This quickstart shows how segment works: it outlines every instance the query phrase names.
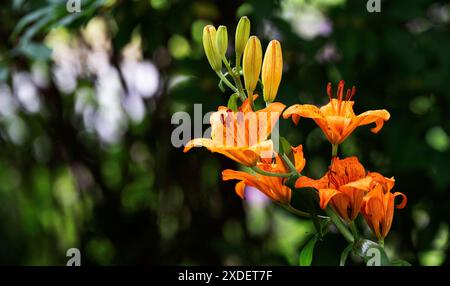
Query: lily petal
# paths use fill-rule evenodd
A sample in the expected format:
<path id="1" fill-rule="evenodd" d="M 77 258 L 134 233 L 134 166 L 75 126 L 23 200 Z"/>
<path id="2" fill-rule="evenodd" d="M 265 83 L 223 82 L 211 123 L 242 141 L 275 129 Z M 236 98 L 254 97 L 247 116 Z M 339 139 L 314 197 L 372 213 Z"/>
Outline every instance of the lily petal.
<path id="1" fill-rule="evenodd" d="M 292 119 L 296 125 L 301 117 L 308 118 L 324 118 L 319 108 L 313 105 L 307 104 L 299 105 L 301 104 L 296 104 L 292 106 L 291 106 L 285 110 L 283 114 L 283 118 L 286 119 L 292 116 Z"/>
<path id="2" fill-rule="evenodd" d="M 402 209 L 406 206 L 407 202 L 407 196 L 400 192 L 396 192 L 393 194 L 394 198 L 401 195 L 402 199 L 401 203 L 395 206 L 398 209 Z"/>
<path id="3" fill-rule="evenodd" d="M 378 133 L 382 128 L 384 124 L 384 122 L 390 119 L 390 113 L 386 110 L 382 109 L 384 110 L 372 110 L 364 112 L 356 117 L 363 119 L 359 122 L 359 126 L 366 125 L 375 122 L 376 126 L 370 130 L 374 133 Z"/>
<path id="4" fill-rule="evenodd" d="M 341 195 L 338 190 L 334 189 L 319 189 L 320 207 L 323 209 L 325 209 L 332 198 L 336 196 Z"/>
<path id="5" fill-rule="evenodd" d="M 237 183 L 235 187 L 235 191 L 238 196 L 242 199 L 245 199 L 245 188 L 246 186 L 244 182 L 241 181 Z"/>
<path id="6" fill-rule="evenodd" d="M 205 138 L 197 138 L 190 140 L 185 146 L 185 147 L 183 151 L 185 153 L 192 149 L 194 147 L 205 147 L 209 149 L 213 147 L 213 142 L 211 139 Z"/>

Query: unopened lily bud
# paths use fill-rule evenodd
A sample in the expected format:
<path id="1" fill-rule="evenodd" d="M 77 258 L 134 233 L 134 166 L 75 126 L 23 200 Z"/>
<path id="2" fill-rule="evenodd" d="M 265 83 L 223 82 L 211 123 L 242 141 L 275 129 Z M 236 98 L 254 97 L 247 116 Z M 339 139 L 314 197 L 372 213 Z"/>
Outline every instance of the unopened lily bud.
<path id="1" fill-rule="evenodd" d="M 235 51 L 238 56 L 242 55 L 244 51 L 245 47 L 246 44 L 250 34 L 250 20 L 245 16 L 243 16 L 238 23 L 236 30 L 235 39 Z"/>
<path id="2" fill-rule="evenodd" d="M 216 45 L 218 49 L 219 54 L 221 57 L 222 59 L 225 55 L 228 47 L 228 37 L 227 30 L 226 26 L 219 26 L 219 27 L 216 34 Z"/>
<path id="3" fill-rule="evenodd" d="M 216 30 L 213 25 L 208 25 L 204 27 L 203 32 L 203 44 L 205 52 L 206 55 L 209 63 L 213 69 L 216 72 L 221 70 L 222 66 L 222 60 L 217 47 L 216 42 Z"/>
<path id="4" fill-rule="evenodd" d="M 281 79 L 282 75 L 283 64 L 282 59 L 282 52 L 280 43 L 276 40 L 272 40 L 269 44 L 266 51 L 264 58 L 262 69 L 262 74 L 263 92 L 264 100 L 269 103 L 274 101 L 276 96 Z"/>
<path id="5" fill-rule="evenodd" d="M 249 95 L 250 96 L 256 88 L 261 70 L 262 60 L 262 49 L 260 41 L 256 36 L 251 36 L 248 40 L 244 50 L 243 61 L 243 74 L 245 83 L 245 87 Z"/>

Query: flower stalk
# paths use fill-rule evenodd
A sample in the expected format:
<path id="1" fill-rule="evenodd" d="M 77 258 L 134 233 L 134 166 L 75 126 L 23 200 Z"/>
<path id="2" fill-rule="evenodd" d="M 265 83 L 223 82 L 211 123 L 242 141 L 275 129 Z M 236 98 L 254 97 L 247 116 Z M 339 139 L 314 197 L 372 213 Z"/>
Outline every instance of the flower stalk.
<path id="1" fill-rule="evenodd" d="M 253 169 L 251 170 L 255 171 L 255 172 L 265 176 L 279 177 L 283 178 L 287 178 L 293 175 L 291 174 L 293 173 L 278 173 L 270 172 L 262 170 L 259 168 L 255 166 L 251 168 Z"/>
<path id="2" fill-rule="evenodd" d="M 343 222 L 330 207 L 326 207 L 325 211 L 337 228 L 338 230 L 349 243 L 352 243 L 356 240 Z"/>
<path id="3" fill-rule="evenodd" d="M 338 149 L 339 145 L 337 144 L 332 144 L 332 152 L 331 157 L 336 157 L 338 153 Z"/>

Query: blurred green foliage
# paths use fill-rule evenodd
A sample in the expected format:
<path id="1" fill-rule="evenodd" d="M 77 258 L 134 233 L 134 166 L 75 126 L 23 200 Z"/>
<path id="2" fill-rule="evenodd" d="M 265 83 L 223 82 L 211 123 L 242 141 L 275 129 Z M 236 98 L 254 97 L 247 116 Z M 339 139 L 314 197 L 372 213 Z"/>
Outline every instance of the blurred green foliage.
<path id="1" fill-rule="evenodd" d="M 72 247 L 80 248 L 84 265 L 125 264 L 161 265 L 184 264 L 266 264 L 298 265 L 300 249 L 314 229 L 311 222 L 299 219 L 269 203 L 242 202 L 234 193 L 234 182 L 221 182 L 220 170 L 237 167 L 229 159 L 198 149 L 187 154 L 171 145 L 171 115 L 177 111 L 193 112 L 193 103 L 202 103 L 203 112 L 215 110 L 218 105 L 225 105 L 230 94 L 222 93 L 203 53 L 200 33 L 205 24 L 226 25 L 231 34 L 240 16 L 248 15 L 252 23 L 252 33 L 259 36 L 264 48 L 272 37 L 281 41 L 285 68 L 277 100 L 289 105 L 295 103 L 326 103 L 325 83 L 345 79 L 348 85 L 357 85 L 356 112 L 386 108 L 392 116 L 378 136 L 361 127 L 342 145 L 342 155 L 357 155 L 369 170 L 377 170 L 396 179 L 395 189 L 408 195 L 408 208 L 396 212 L 392 230 L 385 243 L 390 257 L 406 259 L 414 265 L 449 265 L 448 230 L 450 192 L 450 91 L 448 84 L 450 77 L 450 6 L 447 1 L 417 0 L 382 1 L 381 13 L 367 13 L 365 1 L 337 0 L 223 1 L 143 0 L 138 1 L 102 0 L 82 1 L 81 13 L 67 13 L 65 0 L 14 0 L 2 5 L 0 37 L 0 264 L 41 265 L 65 265 L 65 251 Z M 304 144 L 308 175 L 319 178 L 326 169 L 330 151 L 328 143 L 313 122 L 304 119 L 296 128 L 290 121 L 281 120 L 281 132 L 293 145 Z M 313 265 L 337 265 L 346 241 L 332 232 L 316 244 Z"/>

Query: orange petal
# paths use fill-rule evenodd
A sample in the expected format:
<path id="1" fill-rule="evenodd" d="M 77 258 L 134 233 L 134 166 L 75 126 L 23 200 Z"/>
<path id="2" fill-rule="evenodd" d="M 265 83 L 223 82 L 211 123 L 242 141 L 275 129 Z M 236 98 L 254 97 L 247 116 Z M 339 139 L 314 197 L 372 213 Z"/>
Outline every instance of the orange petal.
<path id="1" fill-rule="evenodd" d="M 334 207 L 342 218 L 347 221 L 350 221 L 354 219 L 353 216 L 354 212 L 351 197 L 341 192 L 338 192 L 333 198 L 332 203 Z M 349 210 L 351 210 L 351 213 L 349 213 Z"/>
<path id="2" fill-rule="evenodd" d="M 365 216 L 368 223 L 371 227 L 378 239 L 382 237 L 382 233 L 380 231 L 380 224 L 382 224 L 384 220 L 383 219 L 385 214 L 384 212 L 384 208 L 382 200 L 378 197 L 371 197 L 366 203 L 365 212 Z M 383 227 L 386 228 L 386 226 Z"/>
<path id="3" fill-rule="evenodd" d="M 209 149 L 213 147 L 213 142 L 211 139 L 203 138 L 196 138 L 192 140 L 191 140 L 186 144 L 184 149 L 183 152 L 185 153 L 187 152 L 194 147 L 205 147 Z"/>
<path id="4" fill-rule="evenodd" d="M 298 178 L 295 184 L 296 189 L 297 188 L 301 188 L 310 187 L 314 188 L 318 190 L 323 188 L 327 188 L 328 184 L 328 179 L 327 181 L 328 176 L 326 175 L 320 179 L 316 180 L 310 178 L 305 176 L 300 176 L 302 177 Z"/>
<path id="5" fill-rule="evenodd" d="M 339 194 L 339 191 L 338 191 L 334 189 L 319 189 L 320 207 L 323 209 L 325 209 L 332 198 Z"/>
<path id="6" fill-rule="evenodd" d="M 237 183 L 235 187 L 235 191 L 237 195 L 243 199 L 245 199 L 245 188 L 246 184 L 249 180 L 253 180 L 252 175 L 249 174 L 244 172 L 231 170 L 232 169 L 227 169 L 223 171 L 222 172 L 222 178 L 224 181 L 228 180 L 232 180 L 236 179 L 241 181 Z"/>
<path id="7" fill-rule="evenodd" d="M 240 111 L 245 112 L 243 113 L 247 112 L 251 112 L 253 111 L 250 104 L 250 100 L 248 97 L 242 104 L 240 108 Z M 253 100 L 255 101 L 258 97 L 258 95 L 256 94 L 253 95 Z"/>
<path id="8" fill-rule="evenodd" d="M 272 140 L 267 140 L 262 142 L 261 142 L 250 147 L 248 149 L 254 152 L 259 156 L 263 158 L 272 158 L 273 152 L 273 144 Z"/>
<path id="9" fill-rule="evenodd" d="M 383 188 L 385 192 L 389 192 L 394 186 L 395 185 L 395 181 L 394 177 L 389 178 L 385 177 L 381 174 L 377 172 L 369 172 L 368 176 L 372 177 L 374 185 L 375 184 L 380 184 Z"/>
<path id="10" fill-rule="evenodd" d="M 296 146 L 298 147 L 292 147 L 291 146 L 294 157 L 294 164 L 297 171 L 300 172 L 302 171 L 306 163 L 306 161 L 303 154 L 303 146 L 301 145 Z"/>
<path id="11" fill-rule="evenodd" d="M 382 109 L 384 110 L 373 110 L 367 111 L 357 116 L 357 117 L 363 119 L 359 123 L 360 126 L 369 124 L 375 122 L 376 126 L 370 130 L 374 133 L 378 133 L 381 129 L 383 126 L 385 121 L 389 120 L 390 116 L 390 113 L 386 110 Z"/>
<path id="12" fill-rule="evenodd" d="M 325 105 L 320 108 L 321 113 L 326 117 L 329 116 L 333 116 L 340 115 L 344 117 L 354 117 L 355 115 L 353 111 L 353 109 L 354 101 L 342 101 L 340 104 L 338 99 L 333 98 L 329 103 Z"/>
<path id="13" fill-rule="evenodd" d="M 330 171 L 338 182 L 343 182 L 343 184 L 338 185 L 343 185 L 348 182 L 356 181 L 366 177 L 366 172 L 363 165 L 359 161 L 356 156 L 354 156 L 343 159 L 339 159 L 338 157 L 333 158 L 331 166 Z"/>
<path id="14" fill-rule="evenodd" d="M 255 165 L 259 159 L 259 154 L 254 151 L 250 150 L 246 148 L 216 148 L 215 147 L 214 152 L 220 153 L 237 162 L 243 165 L 248 166 L 250 167 Z"/>
<path id="15" fill-rule="evenodd" d="M 223 171 L 222 172 L 222 178 L 224 181 L 231 180 L 239 180 L 245 183 L 245 185 L 248 185 L 253 187 L 258 188 L 260 187 L 255 176 L 245 172 L 232 170 L 231 169 L 227 169 Z"/>
<path id="16" fill-rule="evenodd" d="M 283 118 L 287 119 L 291 116 L 298 116 L 308 118 L 324 118 L 319 108 L 313 105 L 308 104 L 298 105 L 300 104 L 295 104 L 286 109 L 283 114 Z M 293 117 L 294 123 L 295 121 Z M 298 123 L 298 118 L 297 121 Z"/>
<path id="17" fill-rule="evenodd" d="M 398 209 L 402 209 L 406 206 L 407 202 L 407 196 L 400 192 L 396 192 L 393 194 L 394 198 L 397 196 L 401 196 L 402 198 L 402 199 L 401 203 L 395 206 Z"/>
<path id="18" fill-rule="evenodd" d="M 344 192 L 351 191 L 354 189 L 366 191 L 369 191 L 372 180 L 372 178 L 370 177 L 366 177 L 362 179 L 356 181 L 350 182 L 342 186 L 341 186 L 340 190 Z"/>
<path id="19" fill-rule="evenodd" d="M 270 104 L 265 108 L 257 111 L 256 113 L 258 121 L 258 135 L 260 140 L 265 140 L 272 131 L 281 115 L 285 105 L 279 102 L 275 102 Z"/>
<path id="20" fill-rule="evenodd" d="M 245 199 L 245 183 L 241 181 L 237 183 L 235 187 L 235 191 L 238 196 L 242 199 Z"/>

